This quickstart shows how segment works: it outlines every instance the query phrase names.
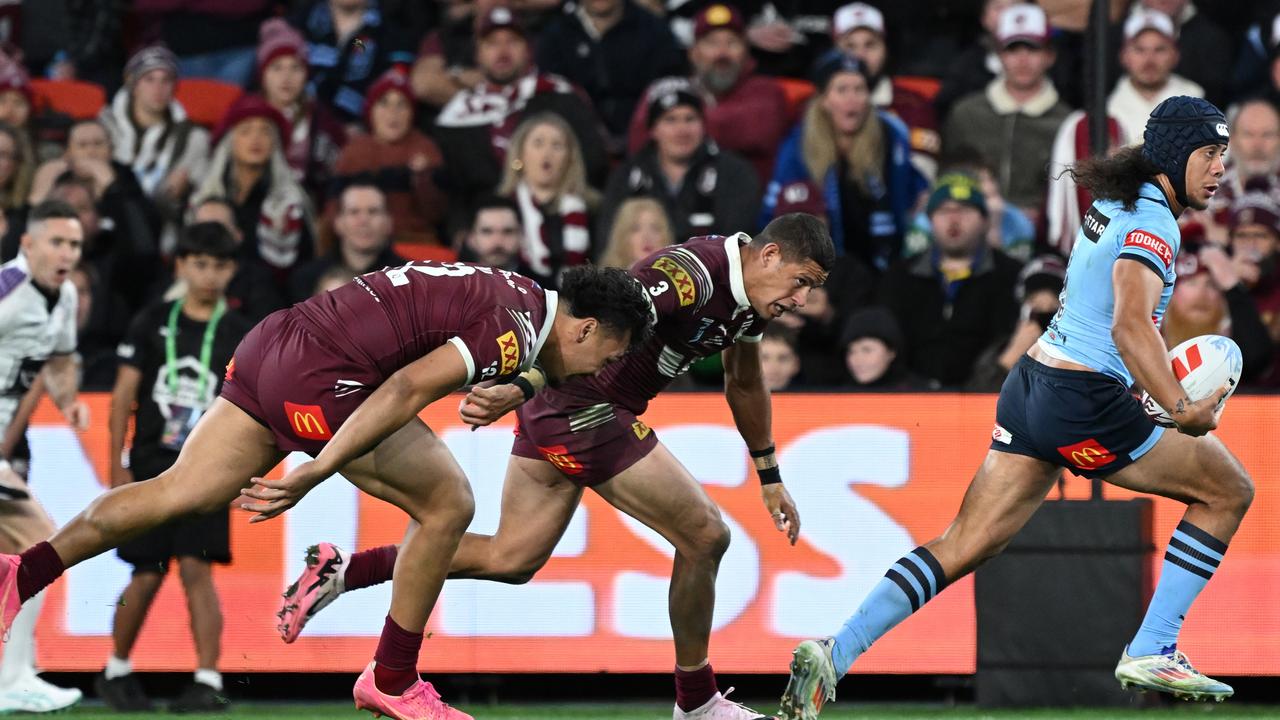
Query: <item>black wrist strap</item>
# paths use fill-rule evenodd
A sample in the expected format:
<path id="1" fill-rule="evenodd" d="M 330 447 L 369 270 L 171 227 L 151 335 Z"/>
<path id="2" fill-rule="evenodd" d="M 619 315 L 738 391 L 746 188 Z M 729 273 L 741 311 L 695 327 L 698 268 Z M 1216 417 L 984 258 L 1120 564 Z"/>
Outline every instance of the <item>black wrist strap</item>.
<path id="1" fill-rule="evenodd" d="M 766 448 L 759 450 L 749 451 L 750 456 L 754 459 L 763 458 L 775 453 L 776 449 L 776 445 L 771 445 Z"/>
<path id="2" fill-rule="evenodd" d="M 777 466 L 764 469 L 757 469 L 757 473 L 762 486 L 781 483 L 782 481 L 780 470 Z"/>
<path id="3" fill-rule="evenodd" d="M 521 376 L 518 376 L 511 381 L 511 384 L 519 388 L 522 392 L 526 402 L 532 399 L 535 394 L 535 389 L 529 380 Z"/>

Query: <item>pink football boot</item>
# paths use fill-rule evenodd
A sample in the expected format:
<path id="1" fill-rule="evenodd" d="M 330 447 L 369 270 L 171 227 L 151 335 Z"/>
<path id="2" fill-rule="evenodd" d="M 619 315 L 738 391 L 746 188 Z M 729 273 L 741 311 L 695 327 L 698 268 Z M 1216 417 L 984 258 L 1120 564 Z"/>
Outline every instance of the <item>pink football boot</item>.
<path id="1" fill-rule="evenodd" d="M 21 558 L 17 555 L 2 554 L 0 558 L 0 635 L 7 642 L 9 630 L 22 605 L 17 586 L 17 576 Z"/>
<path id="2" fill-rule="evenodd" d="M 398 696 L 386 695 L 376 688 L 374 676 L 374 661 L 370 663 L 356 681 L 353 692 L 356 709 L 370 711 L 377 717 L 385 716 L 397 720 L 474 720 L 472 716 L 455 709 L 444 703 L 431 684 L 420 679 Z"/>
<path id="3" fill-rule="evenodd" d="M 339 596 L 344 590 L 344 575 L 349 554 L 331 543 L 323 542 L 307 548 L 305 571 L 282 595 L 282 601 L 277 616 L 280 621 L 277 628 L 284 642 L 291 643 L 295 641 L 309 620 Z"/>

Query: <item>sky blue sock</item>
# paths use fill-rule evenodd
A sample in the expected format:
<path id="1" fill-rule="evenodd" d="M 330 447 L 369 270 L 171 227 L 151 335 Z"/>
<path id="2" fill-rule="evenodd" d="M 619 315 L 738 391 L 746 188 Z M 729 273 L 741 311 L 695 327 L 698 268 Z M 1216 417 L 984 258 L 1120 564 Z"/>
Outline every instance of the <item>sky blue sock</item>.
<path id="1" fill-rule="evenodd" d="M 1130 644 L 1127 653 L 1132 657 L 1172 653 L 1176 648 L 1178 634 L 1188 609 L 1213 575 L 1227 550 L 1227 545 L 1203 530 L 1183 520 L 1175 530 L 1167 549 L 1159 582 L 1141 626 Z"/>
<path id="2" fill-rule="evenodd" d="M 872 643 L 926 603 L 946 586 L 945 574 L 935 557 L 925 547 L 918 547 L 895 563 L 834 636 L 833 659 L 838 674 L 842 677 L 858 657 L 870 647 Z"/>

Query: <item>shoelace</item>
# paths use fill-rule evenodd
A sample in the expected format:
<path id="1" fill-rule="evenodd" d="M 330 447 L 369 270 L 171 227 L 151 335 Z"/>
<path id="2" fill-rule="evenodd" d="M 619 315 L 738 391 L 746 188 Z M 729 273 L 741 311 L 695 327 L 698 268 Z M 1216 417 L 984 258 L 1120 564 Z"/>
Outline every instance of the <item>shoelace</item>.
<path id="1" fill-rule="evenodd" d="M 749 712 L 757 714 L 755 710 L 734 701 L 728 701 L 732 704 Z M 729 695 L 736 689 L 735 687 L 731 687 L 721 695 L 723 700 L 728 700 Z"/>
<path id="2" fill-rule="evenodd" d="M 1186 670 L 1194 676 L 1203 676 L 1191 663 L 1188 657 L 1180 651 L 1175 651 L 1173 658 L 1173 663 Z"/>

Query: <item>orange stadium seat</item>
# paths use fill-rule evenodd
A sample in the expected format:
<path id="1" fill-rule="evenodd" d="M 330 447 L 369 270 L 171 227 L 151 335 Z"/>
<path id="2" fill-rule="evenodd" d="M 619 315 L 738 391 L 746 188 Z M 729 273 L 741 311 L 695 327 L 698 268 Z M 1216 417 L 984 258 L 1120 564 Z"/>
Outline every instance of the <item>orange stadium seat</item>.
<path id="1" fill-rule="evenodd" d="M 105 90 L 95 83 L 77 80 L 61 80 L 33 79 L 30 84 L 38 105 L 69 116 L 77 120 L 95 118 L 107 101 Z"/>
<path id="2" fill-rule="evenodd" d="M 451 262 L 457 260 L 457 255 L 453 250 L 447 247 L 414 243 L 393 243 L 393 251 L 402 257 L 411 260 L 430 260 L 442 262 Z"/>
<path id="3" fill-rule="evenodd" d="M 932 102 L 940 90 L 941 82 L 938 78 L 923 76 L 899 76 L 894 78 L 895 83 L 922 96 L 927 100 Z"/>
<path id="4" fill-rule="evenodd" d="M 175 92 L 175 98 L 182 104 L 192 121 L 211 130 L 221 119 L 230 105 L 236 101 L 243 93 L 243 89 L 239 86 L 217 80 L 198 78 L 179 79 Z"/>
<path id="5" fill-rule="evenodd" d="M 798 120 L 808 99 L 815 93 L 815 87 L 811 82 L 804 80 L 780 77 L 775 79 L 783 91 L 786 99 L 788 116 L 790 123 Z"/>

